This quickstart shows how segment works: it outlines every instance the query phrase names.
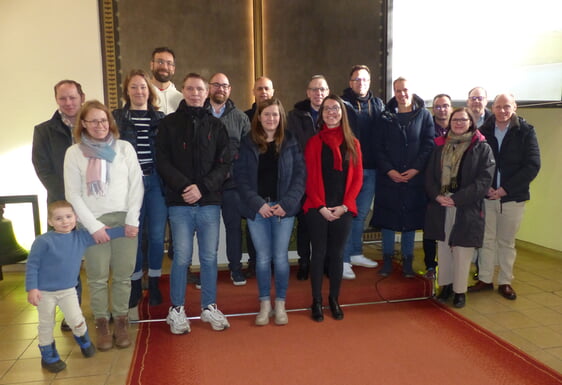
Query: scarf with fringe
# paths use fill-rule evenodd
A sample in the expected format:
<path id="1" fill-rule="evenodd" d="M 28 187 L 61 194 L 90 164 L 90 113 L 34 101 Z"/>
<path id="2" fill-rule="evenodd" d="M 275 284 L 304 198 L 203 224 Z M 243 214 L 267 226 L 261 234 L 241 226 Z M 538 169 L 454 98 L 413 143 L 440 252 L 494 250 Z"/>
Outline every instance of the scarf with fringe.
<path id="1" fill-rule="evenodd" d="M 82 134 L 81 138 L 80 149 L 85 157 L 89 159 L 86 172 L 87 195 L 105 196 L 106 190 L 109 183 L 109 169 L 107 162 L 111 163 L 114 159 L 116 154 L 114 148 L 115 141 L 111 132 L 104 140 L 100 141 L 92 139 L 86 135 Z"/>
<path id="2" fill-rule="evenodd" d="M 463 156 L 465 152 L 471 144 L 474 133 L 470 131 L 458 136 L 451 131 L 453 130 L 449 130 L 442 153 L 441 162 L 442 166 L 441 187 L 440 194 L 444 194 L 448 192 L 454 192 L 458 187 L 458 171 Z"/>

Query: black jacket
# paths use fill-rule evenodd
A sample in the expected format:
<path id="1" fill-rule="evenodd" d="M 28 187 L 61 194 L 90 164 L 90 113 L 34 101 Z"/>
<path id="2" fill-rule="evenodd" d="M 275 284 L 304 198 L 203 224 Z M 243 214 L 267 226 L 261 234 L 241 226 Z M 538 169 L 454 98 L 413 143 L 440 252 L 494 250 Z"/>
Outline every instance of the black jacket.
<path id="1" fill-rule="evenodd" d="M 540 154 L 539 147 L 535 131 L 532 125 L 528 124 L 523 118 L 519 117 L 514 114 L 511 119 L 508 131 L 505 136 L 500 150 L 494 133 L 496 120 L 495 116 L 491 116 L 480 129 L 481 132 L 486 138 L 493 151 L 497 166 L 492 187 L 497 188 L 502 187 L 506 191 L 507 195 L 501 198 L 501 202 L 508 202 L 512 201 L 519 202 L 529 200 L 530 196 L 529 186 L 531 182 L 538 174 L 540 167 Z M 497 180 L 498 170 L 501 174 L 501 186 L 497 186 Z"/>
<path id="2" fill-rule="evenodd" d="M 305 100 L 298 102 L 294 105 L 294 109 L 289 112 L 287 118 L 287 130 L 293 133 L 301 147 L 301 151 L 303 152 L 309 139 L 317 133 L 317 128 L 311 114 L 310 115 L 311 104 L 309 99 L 305 99 Z"/>
<path id="3" fill-rule="evenodd" d="M 427 203 L 424 186 L 424 172 L 429 157 L 434 146 L 434 128 L 432 116 L 426 108 L 422 99 L 414 94 L 413 103 L 415 108 L 406 124 L 402 125 L 396 112 L 397 104 L 394 96 L 388 103 L 381 117 L 376 139 L 377 174 L 374 213 L 372 221 L 373 226 L 396 231 L 411 231 L 423 228 L 426 207 Z M 393 169 L 401 173 L 411 169 L 415 169 L 420 172 L 406 183 L 396 183 L 386 174 Z"/>
<path id="4" fill-rule="evenodd" d="M 60 113 L 56 110 L 51 119 L 35 126 L 33 135 L 32 154 L 32 161 L 37 175 L 47 191 L 47 202 L 50 203 L 59 200 L 64 200 L 65 196 L 63 176 L 63 171 L 64 159 L 66 151 L 73 143 L 71 130 L 62 120 Z"/>
<path id="5" fill-rule="evenodd" d="M 351 106 L 351 109 L 347 108 L 349 122 L 354 133 L 360 141 L 363 158 L 363 169 L 376 169 L 376 158 L 375 151 L 376 131 L 378 127 L 379 119 L 384 109 L 384 105 L 381 99 L 374 97 L 369 90 L 367 98 L 359 98 L 351 88 L 348 88 L 343 91 L 342 99 L 347 102 L 346 106 Z"/>
<path id="6" fill-rule="evenodd" d="M 189 185 L 196 184 L 203 197 L 195 204 L 204 205 L 220 205 L 222 201 L 222 186 L 229 172 L 231 164 L 231 155 L 229 151 L 229 138 L 224 124 L 203 108 L 188 107 L 186 103 L 182 100 L 176 112 L 166 116 L 160 123 L 156 140 L 157 169 L 165 184 L 167 204 L 171 206 L 188 205 L 183 199 L 181 195 L 184 189 Z"/>
<path id="7" fill-rule="evenodd" d="M 458 177 L 459 188 L 450 196 L 454 201 L 457 210 L 454 224 L 448 241 L 451 246 L 472 247 L 478 248 L 482 246 L 485 226 L 484 199 L 491 185 L 495 167 L 495 163 L 490 146 L 486 143 L 483 135 L 476 131 L 471 144 L 464 154 L 459 168 Z M 445 222 L 446 208 L 440 205 L 435 199 L 440 193 L 442 170 L 441 159 L 446 137 L 440 137 L 436 139 L 438 145 L 431 154 L 425 174 L 425 186 L 429 201 L 427 209 L 424 230 L 424 238 L 445 241 Z"/>

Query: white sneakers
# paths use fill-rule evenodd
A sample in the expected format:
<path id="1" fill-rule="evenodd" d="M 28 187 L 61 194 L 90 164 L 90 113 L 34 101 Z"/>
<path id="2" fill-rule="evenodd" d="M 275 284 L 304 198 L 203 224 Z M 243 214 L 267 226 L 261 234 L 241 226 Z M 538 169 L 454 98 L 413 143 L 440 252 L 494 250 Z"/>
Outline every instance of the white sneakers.
<path id="1" fill-rule="evenodd" d="M 207 306 L 207 308 L 203 309 L 201 315 L 201 320 L 204 322 L 210 323 L 213 330 L 220 331 L 230 327 L 230 325 L 228 321 L 222 312 L 217 308 L 216 304 L 212 304 Z"/>
<path id="2" fill-rule="evenodd" d="M 368 268 L 374 268 L 378 266 L 377 262 L 365 257 L 365 256 L 361 254 L 362 255 L 354 255 L 350 256 L 351 264 L 357 266 L 362 266 Z"/>
<path id="3" fill-rule="evenodd" d="M 352 269 L 352 267 L 351 263 L 344 262 L 343 265 L 343 269 L 342 278 L 345 279 L 352 280 L 356 278 L 356 276 Z"/>
<path id="4" fill-rule="evenodd" d="M 185 313 L 184 306 L 180 306 L 179 308 L 172 306 L 169 308 L 169 312 L 166 321 L 170 326 L 171 334 L 185 334 L 191 332 L 189 321 Z"/>

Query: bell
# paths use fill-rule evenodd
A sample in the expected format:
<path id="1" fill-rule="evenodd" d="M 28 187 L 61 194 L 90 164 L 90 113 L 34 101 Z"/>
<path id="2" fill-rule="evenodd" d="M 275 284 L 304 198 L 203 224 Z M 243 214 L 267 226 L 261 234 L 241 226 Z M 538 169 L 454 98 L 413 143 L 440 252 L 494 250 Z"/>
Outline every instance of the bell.
<path id="1" fill-rule="evenodd" d="M 18 244 L 15 238 L 11 221 L 7 219 L 3 218 L 3 210 L 0 208 L 0 281 L 2 278 L 1 266 L 4 265 L 13 264 L 26 259 L 28 255 L 28 251 L 26 250 Z"/>

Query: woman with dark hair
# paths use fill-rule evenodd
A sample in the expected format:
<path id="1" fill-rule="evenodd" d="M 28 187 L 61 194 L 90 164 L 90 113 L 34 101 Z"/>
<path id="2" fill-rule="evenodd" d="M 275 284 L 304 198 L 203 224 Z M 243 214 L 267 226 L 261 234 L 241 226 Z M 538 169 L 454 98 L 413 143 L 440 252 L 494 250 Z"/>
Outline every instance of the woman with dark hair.
<path id="1" fill-rule="evenodd" d="M 362 157 L 359 142 L 352 133 L 343 100 L 332 93 L 324 99 L 320 108 L 318 124 L 319 132 L 308 141 L 305 151 L 305 160 L 307 172 L 306 195 L 303 209 L 310 234 L 312 249 L 311 261 L 312 309 L 312 319 L 318 322 L 323 321 L 322 284 L 325 263 L 327 265 L 330 282 L 329 297 L 329 304 L 332 315 L 337 321 L 343 319 L 344 315 L 338 301 L 342 277 L 344 247 L 351 228 L 352 216 L 357 215 L 356 199 L 362 185 Z"/>
<path id="2" fill-rule="evenodd" d="M 243 138 L 239 153 L 239 158 L 234 165 L 234 176 L 240 196 L 240 212 L 246 219 L 256 251 L 256 272 L 259 292 L 260 310 L 255 321 L 256 325 L 268 325 L 272 308 L 270 298 L 271 276 L 271 265 L 273 261 L 275 273 L 275 285 L 276 295 L 274 313 L 274 322 L 278 325 L 287 324 L 288 318 L 285 309 L 285 301 L 289 278 L 288 248 L 294 221 L 294 216 L 298 213 L 305 186 L 305 172 L 303 156 L 297 141 L 290 132 L 286 131 L 286 116 L 281 102 L 277 99 L 268 99 L 259 104 L 252 125 L 250 133 Z"/>
<path id="3" fill-rule="evenodd" d="M 482 246 L 485 226 L 484 199 L 491 185 L 495 168 L 495 163 L 492 150 L 478 130 L 468 108 L 456 108 L 451 115 L 446 134 L 435 139 L 436 146 L 430 157 L 426 171 L 425 180 L 426 189 L 430 202 L 427 209 L 425 222 L 424 237 L 438 241 L 438 254 L 439 264 L 438 283 L 441 289 L 437 299 L 445 303 L 454 292 L 453 306 L 463 308 L 465 304 L 470 265 L 475 249 Z"/>
<path id="4" fill-rule="evenodd" d="M 64 177 L 66 200 L 72 204 L 81 224 L 88 230 L 98 244 L 87 249 L 85 256 L 85 264 L 90 296 L 90 305 L 95 318 L 98 350 L 102 351 L 111 349 L 115 339 L 115 346 L 122 348 L 128 347 L 131 342 L 128 335 L 128 304 L 130 293 L 130 279 L 135 263 L 140 210 L 144 191 L 141 171 L 135 150 L 128 142 L 120 140 L 117 126 L 108 108 L 97 100 L 84 102 L 77 120 L 74 132 L 75 144 L 67 150 L 64 163 Z M 126 238 L 110 239 L 105 228 L 124 225 Z M 109 320 L 112 316 L 114 323 L 114 332 L 112 336 L 109 327 Z"/>
<path id="5" fill-rule="evenodd" d="M 146 245 L 148 271 L 149 305 L 157 305 L 162 303 L 162 296 L 159 289 L 159 282 L 161 274 L 164 246 L 165 229 L 168 213 L 163 191 L 163 183 L 156 169 L 155 142 L 158 123 L 165 116 L 163 112 L 158 111 L 158 98 L 146 71 L 135 69 L 128 74 L 123 83 L 123 96 L 125 103 L 124 108 L 113 110 L 113 115 L 118 126 L 121 138 L 132 144 L 136 151 L 137 157 L 143 173 L 144 195 L 139 222 L 139 241 L 137 252 L 135 269 L 131 279 L 131 294 L 129 300 L 129 308 L 135 308 L 142 297 L 142 288 L 141 279 L 143 275 L 143 240 Z M 142 231 L 145 224 L 147 231 Z"/>

